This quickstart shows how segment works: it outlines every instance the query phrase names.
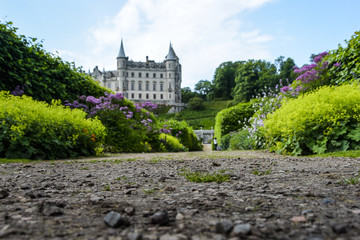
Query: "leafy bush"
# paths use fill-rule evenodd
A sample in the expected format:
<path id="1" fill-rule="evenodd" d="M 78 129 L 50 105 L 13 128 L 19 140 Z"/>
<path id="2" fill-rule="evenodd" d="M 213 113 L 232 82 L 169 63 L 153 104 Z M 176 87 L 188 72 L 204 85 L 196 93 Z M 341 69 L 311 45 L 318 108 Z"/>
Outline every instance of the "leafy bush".
<path id="1" fill-rule="evenodd" d="M 229 145 L 229 149 L 232 150 L 248 150 L 256 148 L 255 145 L 255 139 L 251 136 L 249 131 L 245 129 L 242 130 L 236 133 L 232 134 Z"/>
<path id="2" fill-rule="evenodd" d="M 230 133 L 228 134 L 223 135 L 221 139 L 220 138 L 220 142 L 219 145 L 220 149 L 224 151 L 228 149 L 230 144 L 231 135 Z"/>
<path id="3" fill-rule="evenodd" d="M 203 99 L 202 99 L 199 97 L 193 97 L 195 98 L 191 98 L 188 103 L 188 108 L 192 110 L 200 110 L 204 109 L 203 103 Z"/>
<path id="4" fill-rule="evenodd" d="M 251 103 L 241 103 L 237 105 L 236 106 L 225 109 L 221 111 L 216 115 L 215 122 L 215 132 L 214 134 L 217 139 L 221 139 L 223 135 L 227 134 L 233 131 L 236 131 L 246 126 L 247 122 L 245 119 L 249 119 L 254 113 Z"/>
<path id="5" fill-rule="evenodd" d="M 184 146 L 182 145 L 178 139 L 170 135 L 168 135 L 164 133 L 161 133 L 159 137 L 164 145 L 167 151 L 172 152 L 177 152 L 184 151 L 186 150 Z"/>
<path id="6" fill-rule="evenodd" d="M 80 110 L 71 110 L 60 105 L 58 101 L 53 101 L 52 105 L 42 102 L 38 102 L 27 96 L 18 97 L 10 95 L 8 92 L 0 91 L 0 158 L 17 158 L 40 159 L 56 159 L 95 155 L 100 148 L 105 138 L 105 128 L 98 119 L 86 119 L 86 113 Z"/>
<path id="7" fill-rule="evenodd" d="M 180 121 L 182 122 L 172 119 L 169 120 L 161 122 L 159 122 L 158 127 L 160 128 L 160 132 L 169 133 L 173 136 L 179 139 L 180 143 L 182 144 L 191 151 L 198 151 L 202 150 L 202 146 L 200 142 L 198 140 L 192 128 L 188 126 L 186 122 L 184 121 Z"/>
<path id="8" fill-rule="evenodd" d="M 158 138 L 159 133 L 156 127 L 156 119 L 153 114 L 144 109 L 152 110 L 156 108 L 156 105 L 148 102 L 142 103 L 141 105 L 135 104 L 124 98 L 120 92 L 116 94 L 106 94 L 106 96 L 98 98 L 91 96 L 83 96 L 79 97 L 79 100 L 72 103 L 65 103 L 72 108 L 80 108 L 87 112 L 89 117 L 95 117 L 99 118 L 106 128 L 107 135 L 105 142 L 105 150 L 109 152 L 140 152 L 157 151 L 161 150 L 161 145 Z"/>
<path id="9" fill-rule="evenodd" d="M 0 21 L 0 90 L 4 90 L 12 92 L 16 95 L 20 95 L 24 94 L 30 96 L 34 99 L 44 101 L 51 103 L 52 99 L 69 100 L 74 101 L 79 95 L 92 95 L 98 97 L 103 96 L 106 89 L 99 86 L 99 84 L 89 76 L 82 72 L 82 70 L 67 62 L 63 62 L 59 57 L 45 51 L 41 43 L 36 43 L 36 38 L 27 38 L 16 34 L 16 28 L 12 26 L 11 22 L 3 24 Z"/>
<path id="10" fill-rule="evenodd" d="M 264 125 L 264 129 L 268 144 L 272 150 L 281 153 L 296 155 L 305 154 L 321 153 L 337 151 L 354 150 L 360 149 L 360 91 L 359 84 L 354 83 L 341 86 L 333 87 L 326 86 L 321 88 L 316 92 L 305 94 L 295 99 L 289 99 L 283 103 L 283 105 L 272 114 L 268 115 Z"/>

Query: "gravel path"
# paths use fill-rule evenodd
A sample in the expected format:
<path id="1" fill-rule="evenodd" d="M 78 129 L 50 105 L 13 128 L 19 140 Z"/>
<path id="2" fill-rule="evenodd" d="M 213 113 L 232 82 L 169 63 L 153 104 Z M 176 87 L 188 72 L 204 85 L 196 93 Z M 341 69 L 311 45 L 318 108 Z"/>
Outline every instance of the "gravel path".
<path id="1" fill-rule="evenodd" d="M 123 154 L 100 158 L 29 163 L 0 164 L 0 239 L 128 239 L 132 240 L 147 239 L 153 240 L 214 239 L 302 239 L 306 240 L 335 239 L 360 239 L 360 193 L 359 184 L 346 184 L 342 178 L 355 181 L 360 167 L 360 158 L 306 158 L 286 157 L 264 152 L 238 151 L 227 152 L 210 152 L 143 154 Z M 196 183 L 188 181 L 182 173 L 195 171 L 206 173 L 217 173 L 230 176 L 230 181 L 219 183 Z"/>

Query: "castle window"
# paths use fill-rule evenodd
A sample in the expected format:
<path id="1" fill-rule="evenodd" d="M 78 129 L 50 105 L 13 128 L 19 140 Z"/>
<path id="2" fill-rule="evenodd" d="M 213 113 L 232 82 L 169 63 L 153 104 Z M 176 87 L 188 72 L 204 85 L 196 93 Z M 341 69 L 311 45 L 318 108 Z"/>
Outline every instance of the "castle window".
<path id="1" fill-rule="evenodd" d="M 108 88 L 112 89 L 111 88 L 111 83 L 108 83 Z"/>
<path id="2" fill-rule="evenodd" d="M 161 72 L 160 77 L 161 78 L 163 78 L 163 74 Z"/>
<path id="3" fill-rule="evenodd" d="M 128 90 L 129 86 L 129 81 L 126 81 L 125 84 L 125 90 Z"/>
<path id="4" fill-rule="evenodd" d="M 171 94 L 169 94 L 169 98 L 171 99 Z"/>
<path id="5" fill-rule="evenodd" d="M 125 98 L 128 98 L 128 93 L 125 93 Z"/>
<path id="6" fill-rule="evenodd" d="M 153 99 L 156 99 L 156 94 L 153 94 Z"/>
<path id="7" fill-rule="evenodd" d="M 131 90 L 135 90 L 135 82 L 133 80 L 131 83 Z"/>
<path id="8" fill-rule="evenodd" d="M 146 99 L 149 99 L 149 94 L 146 94 Z"/>
<path id="9" fill-rule="evenodd" d="M 141 72 L 140 71 L 138 75 L 140 79 L 142 76 Z"/>
<path id="10" fill-rule="evenodd" d="M 163 85 L 164 85 L 161 81 L 160 86 L 160 91 L 163 91 Z"/>
<path id="11" fill-rule="evenodd" d="M 146 78 L 149 78 L 149 73 L 146 73 Z"/>
<path id="12" fill-rule="evenodd" d="M 156 73 L 153 73 L 153 78 L 156 78 Z"/>
<path id="13" fill-rule="evenodd" d="M 156 91 L 156 82 L 153 82 L 153 91 Z"/>
<path id="14" fill-rule="evenodd" d="M 141 92 L 142 88 L 142 82 L 139 82 L 138 85 L 138 90 L 140 90 Z"/>
<path id="15" fill-rule="evenodd" d="M 169 73 L 169 78 L 171 78 L 171 73 Z"/>
<path id="16" fill-rule="evenodd" d="M 171 63 L 170 64 L 169 62 L 168 67 L 171 68 Z"/>
<path id="17" fill-rule="evenodd" d="M 126 77 L 128 77 L 128 72 L 126 72 Z"/>
<path id="18" fill-rule="evenodd" d="M 122 74 L 123 72 L 123 76 L 125 76 L 125 72 L 123 70 Z"/>
<path id="19" fill-rule="evenodd" d="M 143 98 L 142 97 L 142 94 L 139 94 L 139 99 Z"/>
<path id="20" fill-rule="evenodd" d="M 134 77 L 134 72 L 131 72 L 131 77 Z"/>
<path id="21" fill-rule="evenodd" d="M 162 95 L 161 93 L 160 98 L 163 99 L 163 94 Z"/>
<path id="22" fill-rule="evenodd" d="M 132 93 L 131 96 L 131 98 L 134 98 L 134 93 Z"/>
<path id="23" fill-rule="evenodd" d="M 149 91 L 149 82 L 146 82 L 146 91 Z"/>

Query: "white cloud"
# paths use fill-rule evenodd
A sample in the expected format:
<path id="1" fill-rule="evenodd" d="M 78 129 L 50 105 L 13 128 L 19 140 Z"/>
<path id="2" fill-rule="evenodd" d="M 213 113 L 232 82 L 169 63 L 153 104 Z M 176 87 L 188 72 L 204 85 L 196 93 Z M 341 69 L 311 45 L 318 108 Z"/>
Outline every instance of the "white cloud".
<path id="1" fill-rule="evenodd" d="M 170 40 L 183 66 L 183 85 L 192 87 L 198 81 L 202 79 L 212 80 L 215 69 L 220 63 L 227 61 L 246 60 L 250 58 L 268 59 L 270 55 L 265 44 L 272 40 L 273 36 L 264 34 L 256 29 L 248 29 L 241 20 L 241 14 L 248 10 L 254 10 L 273 0 L 166 0 L 129 0 L 114 18 L 107 18 L 89 31 L 89 43 L 92 50 L 87 53 L 92 58 L 93 66 L 84 67 L 105 66 L 108 70 L 116 68 L 116 58 L 122 37 L 124 41 L 126 55 L 136 61 L 144 61 L 146 56 L 158 62 L 163 61 L 168 49 Z"/>

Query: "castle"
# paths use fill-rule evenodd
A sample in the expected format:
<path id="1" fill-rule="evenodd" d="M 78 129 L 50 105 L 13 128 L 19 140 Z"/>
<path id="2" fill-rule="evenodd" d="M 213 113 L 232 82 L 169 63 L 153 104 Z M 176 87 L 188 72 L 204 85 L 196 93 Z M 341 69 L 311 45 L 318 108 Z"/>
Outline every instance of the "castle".
<path id="1" fill-rule="evenodd" d="M 142 102 L 151 102 L 160 105 L 172 106 L 169 112 L 178 112 L 182 110 L 185 104 L 181 103 L 181 83 L 182 79 L 181 72 L 181 65 L 177 56 L 170 42 L 169 51 L 163 62 L 157 63 L 153 60 L 149 60 L 148 56 L 146 56 L 146 62 L 135 62 L 129 59 L 125 54 L 123 42 L 121 39 L 120 49 L 117 58 L 117 70 L 111 71 L 100 71 L 97 66 L 94 69 L 90 75 L 104 86 L 116 92 L 123 93 L 126 98 L 137 103 Z"/>

